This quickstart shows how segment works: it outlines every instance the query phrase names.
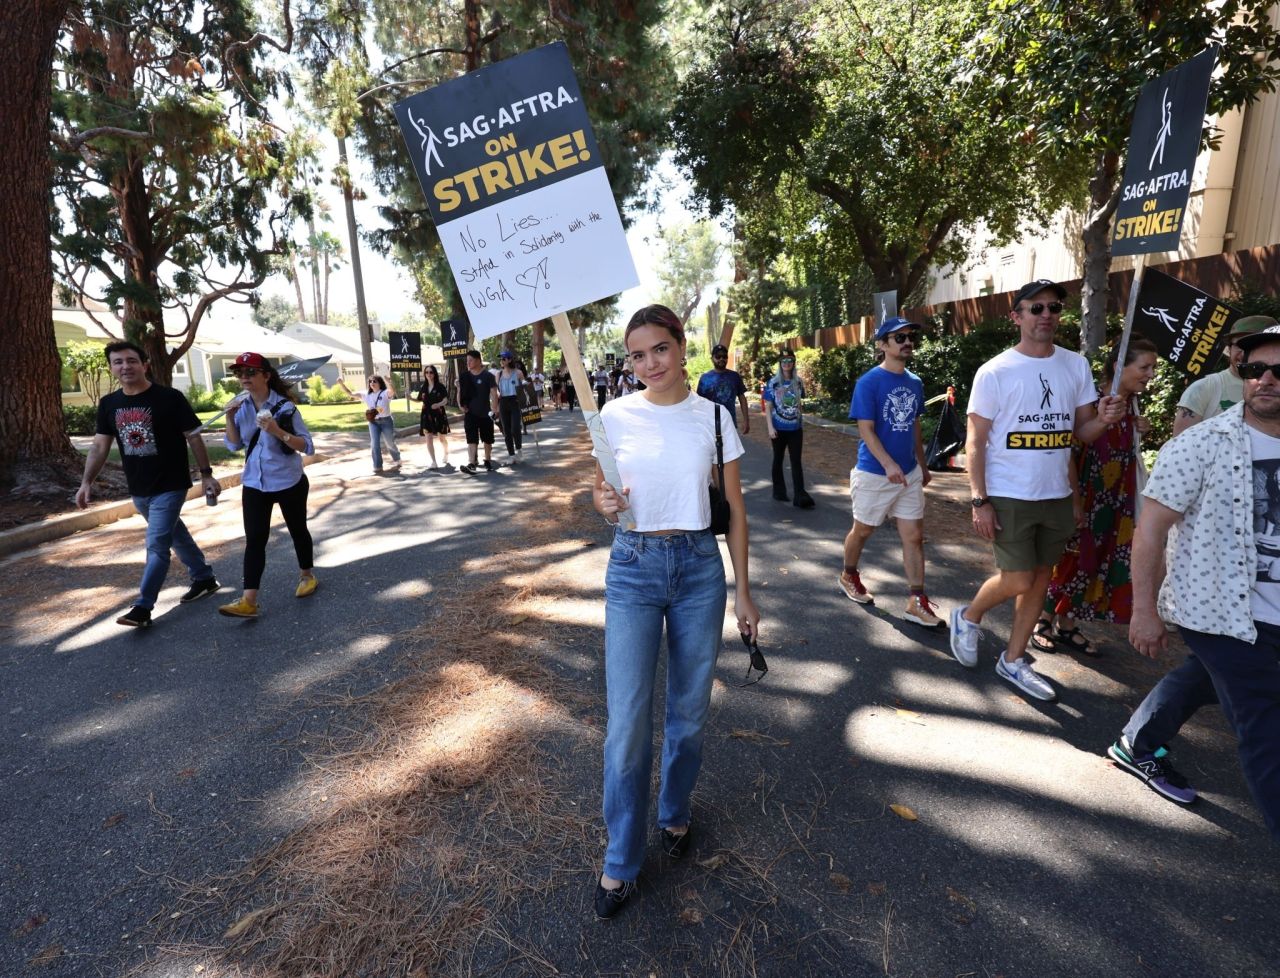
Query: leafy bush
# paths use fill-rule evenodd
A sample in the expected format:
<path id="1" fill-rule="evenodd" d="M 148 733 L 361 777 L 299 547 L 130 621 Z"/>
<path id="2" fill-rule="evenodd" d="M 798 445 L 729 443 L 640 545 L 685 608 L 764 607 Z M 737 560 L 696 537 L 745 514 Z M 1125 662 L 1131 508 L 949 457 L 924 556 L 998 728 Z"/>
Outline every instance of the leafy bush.
<path id="1" fill-rule="evenodd" d="M 227 401 L 220 389 L 208 391 L 201 385 L 197 383 L 192 383 L 186 393 L 187 400 L 195 412 L 200 413 L 218 410 Z"/>
<path id="2" fill-rule="evenodd" d="M 96 407 L 89 405 L 63 405 L 65 427 L 68 435 L 94 435 L 96 431 Z"/>
<path id="3" fill-rule="evenodd" d="M 311 404 L 339 404 L 348 403 L 350 399 L 346 392 L 336 385 L 327 387 L 319 374 L 314 374 L 305 381 Z"/>
<path id="4" fill-rule="evenodd" d="M 816 374 L 816 366 L 821 356 L 820 352 L 813 348 L 802 348 L 796 351 L 796 373 L 802 382 L 807 396 L 815 398 L 825 398 L 825 391 L 822 385 L 818 380 Z"/>

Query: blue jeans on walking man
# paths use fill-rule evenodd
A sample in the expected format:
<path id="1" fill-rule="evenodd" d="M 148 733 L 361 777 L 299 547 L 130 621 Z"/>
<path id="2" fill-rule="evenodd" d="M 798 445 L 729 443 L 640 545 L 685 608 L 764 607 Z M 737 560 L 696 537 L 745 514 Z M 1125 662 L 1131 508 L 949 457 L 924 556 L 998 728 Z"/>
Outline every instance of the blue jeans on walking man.
<path id="1" fill-rule="evenodd" d="M 396 436 L 394 419 L 389 417 L 369 422 L 371 451 L 374 471 L 380 471 L 383 467 L 383 461 L 381 443 L 385 439 L 393 462 L 400 463 L 401 455 L 396 443 Z"/>
<path id="2" fill-rule="evenodd" d="M 192 582 L 214 578 L 214 571 L 180 518 L 180 511 L 186 499 L 187 490 L 178 490 L 150 496 L 133 496 L 132 500 L 137 510 L 147 522 L 146 545 L 146 561 L 140 588 L 140 596 L 134 606 L 150 610 L 154 608 L 171 563 L 171 551 L 176 553 L 189 572 Z"/>
<path id="3" fill-rule="evenodd" d="M 716 539 L 709 531 L 653 536 L 617 530 L 606 574 L 605 648 L 608 724 L 604 750 L 604 816 L 609 837 L 603 873 L 628 882 L 638 877 L 646 844 L 652 762 L 654 686 L 664 622 L 667 634 L 666 700 L 658 822 L 660 828 L 682 827 L 690 822 L 691 797 L 701 765 L 703 741 L 715 665 L 721 642 L 726 603 L 724 567 Z"/>

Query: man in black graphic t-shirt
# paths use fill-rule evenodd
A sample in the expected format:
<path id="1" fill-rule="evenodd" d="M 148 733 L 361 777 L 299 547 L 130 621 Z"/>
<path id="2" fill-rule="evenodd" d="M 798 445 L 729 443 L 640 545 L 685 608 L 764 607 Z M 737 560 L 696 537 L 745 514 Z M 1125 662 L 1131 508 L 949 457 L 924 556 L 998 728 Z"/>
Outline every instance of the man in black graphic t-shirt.
<path id="1" fill-rule="evenodd" d="M 459 375 L 458 406 L 464 413 L 464 428 L 469 457 L 469 463 L 460 468 L 466 474 L 474 474 L 477 470 L 478 447 L 480 442 L 484 443 L 484 466 L 487 471 L 492 469 L 491 455 L 494 438 L 494 419 L 497 415 L 499 400 L 497 380 L 492 373 L 484 368 L 483 359 L 479 351 L 471 350 L 466 356 L 467 370 Z"/>
<path id="2" fill-rule="evenodd" d="M 113 440 L 117 443 L 133 504 L 147 522 L 147 558 L 137 601 L 116 623 L 146 628 L 170 564 L 172 549 L 188 568 L 192 584 L 181 600 L 185 604 L 219 590 L 213 571 L 180 518 L 180 511 L 192 482 L 188 466 L 188 445 L 197 459 L 205 492 L 217 495 L 221 487 L 213 476 L 206 448 L 198 432 L 199 422 L 183 393 L 151 383 L 147 377 L 146 354 L 131 342 L 116 342 L 104 348 L 111 372 L 122 388 L 103 397 L 98 404 L 95 440 L 87 456 L 82 483 L 75 497 L 80 509 L 88 508 L 92 484 L 106 460 Z"/>

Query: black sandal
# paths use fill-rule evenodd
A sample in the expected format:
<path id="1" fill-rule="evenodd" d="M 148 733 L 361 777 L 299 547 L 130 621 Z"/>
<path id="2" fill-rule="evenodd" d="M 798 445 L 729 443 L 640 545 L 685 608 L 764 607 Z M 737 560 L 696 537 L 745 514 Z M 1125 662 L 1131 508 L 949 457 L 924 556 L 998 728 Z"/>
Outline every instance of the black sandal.
<path id="1" fill-rule="evenodd" d="M 1055 641 L 1072 651 L 1090 657 L 1101 657 L 1101 654 L 1081 632 L 1078 626 L 1066 629 L 1059 627 L 1054 630 L 1053 637 Z"/>
<path id="2" fill-rule="evenodd" d="M 1038 618 L 1031 641 L 1032 646 L 1039 652 L 1052 653 L 1056 651 L 1053 619 Z M 1043 643 L 1036 639 L 1044 639 Z"/>

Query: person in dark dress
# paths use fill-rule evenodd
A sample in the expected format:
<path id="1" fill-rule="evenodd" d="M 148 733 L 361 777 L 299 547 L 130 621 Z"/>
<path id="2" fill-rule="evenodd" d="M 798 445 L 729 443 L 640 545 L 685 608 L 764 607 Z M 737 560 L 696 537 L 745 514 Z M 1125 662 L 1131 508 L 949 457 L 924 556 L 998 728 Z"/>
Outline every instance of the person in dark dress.
<path id="1" fill-rule="evenodd" d="M 439 469 L 435 451 L 435 438 L 439 437 L 443 453 L 443 464 L 449 467 L 449 452 L 447 435 L 451 432 L 447 415 L 448 391 L 440 379 L 437 368 L 433 365 L 428 365 L 424 370 L 425 379 L 418 391 L 418 397 L 422 405 L 420 417 L 420 435 L 426 438 L 431 461 L 430 470 Z"/>

